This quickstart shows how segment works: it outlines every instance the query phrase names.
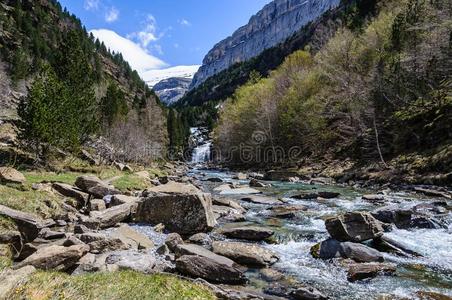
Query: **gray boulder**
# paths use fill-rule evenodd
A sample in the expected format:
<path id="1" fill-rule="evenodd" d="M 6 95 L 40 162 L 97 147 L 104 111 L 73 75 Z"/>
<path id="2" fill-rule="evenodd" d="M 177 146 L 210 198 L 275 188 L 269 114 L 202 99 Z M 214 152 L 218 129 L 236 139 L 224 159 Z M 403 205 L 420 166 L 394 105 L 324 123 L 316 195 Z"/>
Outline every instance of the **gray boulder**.
<path id="1" fill-rule="evenodd" d="M 72 198 L 76 200 L 77 200 L 78 206 L 80 208 L 85 206 L 88 198 L 88 194 L 70 185 L 62 183 L 59 183 L 55 182 L 57 183 L 52 183 L 52 188 L 58 192 L 62 195 L 66 197 Z"/>
<path id="2" fill-rule="evenodd" d="M 211 249 L 212 243 L 213 242 L 209 235 L 208 235 L 205 233 L 199 233 L 189 237 L 188 241 L 191 243 L 199 245 L 207 249 Z"/>
<path id="3" fill-rule="evenodd" d="M 0 167 L 0 182 L 10 183 L 19 184 L 26 182 L 26 179 L 24 175 L 20 172 L 13 168 L 9 167 Z"/>
<path id="4" fill-rule="evenodd" d="M 274 234 L 274 231 L 267 228 L 260 227 L 254 226 L 248 226 L 244 227 L 240 227 L 224 228 L 220 230 L 220 233 L 230 238 L 241 239 L 253 241 L 261 241 L 266 239 L 270 237 Z"/>
<path id="5" fill-rule="evenodd" d="M 134 217 L 134 221 L 157 224 L 160 223 L 164 224 L 166 229 L 186 236 L 201 232 L 210 231 L 216 224 L 215 218 L 212 209 L 212 202 L 210 194 L 197 193 L 195 194 L 159 194 L 147 197 L 140 200 Z"/>
<path id="6" fill-rule="evenodd" d="M 325 220 L 326 228 L 332 238 L 341 241 L 346 241 L 359 242 L 379 237 L 383 235 L 383 229 L 379 221 L 374 218 L 373 216 L 368 213 L 362 212 L 350 212 L 345 214 Z"/>
<path id="7" fill-rule="evenodd" d="M 353 260 L 357 262 L 383 262 L 384 258 L 382 254 L 377 250 L 361 244 L 349 242 L 341 243 L 341 248 L 342 256 Z"/>
<path id="8" fill-rule="evenodd" d="M 310 251 L 311 255 L 315 258 L 324 259 L 329 259 L 342 257 L 342 251 L 341 244 L 339 241 L 332 239 L 328 239 L 324 241 L 323 241 L 312 246 Z"/>
<path id="9" fill-rule="evenodd" d="M 86 220 L 83 221 L 83 225 L 85 225 L 89 228 L 93 229 L 104 228 L 112 227 L 117 224 L 123 222 L 131 217 L 132 212 L 136 209 L 136 203 L 127 203 L 120 205 L 101 211 L 94 211 L 90 212 L 90 217 Z"/>
<path id="10" fill-rule="evenodd" d="M 272 251 L 255 244 L 249 244 L 237 242 L 221 242 L 215 241 L 212 245 L 213 251 L 214 253 L 227 257 L 240 264 L 250 266 L 265 267 L 272 264 L 276 263 L 279 259 L 276 253 Z"/>
<path id="11" fill-rule="evenodd" d="M 348 271 L 347 278 L 349 281 L 353 282 L 364 279 L 376 277 L 378 275 L 390 275 L 396 272 L 396 264 L 380 263 L 367 263 L 365 264 L 354 264 L 350 266 Z"/>
<path id="12" fill-rule="evenodd" d="M 247 282 L 246 278 L 242 272 L 235 268 L 218 262 L 212 259 L 205 257 L 194 255 L 184 255 L 176 260 L 176 268 L 181 274 L 197 278 L 201 278 L 213 283 L 238 284 L 243 284 Z"/>
<path id="13" fill-rule="evenodd" d="M 78 245 L 67 247 L 52 245 L 52 246 L 40 248 L 33 254 L 25 259 L 25 260 L 14 266 L 15 269 L 18 269 L 28 265 L 30 265 L 43 270 L 51 270 L 64 271 L 69 269 L 73 267 L 78 261 L 82 257 L 89 251 L 89 247 L 86 245 Z"/>
<path id="14" fill-rule="evenodd" d="M 175 252 L 176 252 L 177 257 L 179 257 L 185 255 L 195 255 L 208 258 L 213 260 L 217 262 L 218 263 L 226 265 L 232 267 L 235 265 L 234 261 L 226 257 L 216 254 L 212 251 L 208 250 L 201 246 L 192 244 L 185 244 L 181 245 L 178 245 Z"/>

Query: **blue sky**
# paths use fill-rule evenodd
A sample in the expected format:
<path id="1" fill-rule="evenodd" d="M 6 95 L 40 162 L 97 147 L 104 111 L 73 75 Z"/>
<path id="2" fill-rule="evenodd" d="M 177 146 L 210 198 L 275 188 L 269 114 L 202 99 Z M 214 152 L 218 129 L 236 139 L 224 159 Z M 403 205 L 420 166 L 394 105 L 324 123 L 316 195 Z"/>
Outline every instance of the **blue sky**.
<path id="1" fill-rule="evenodd" d="M 163 68 L 181 65 L 200 65 L 204 56 L 219 41 L 230 35 L 239 27 L 246 24 L 251 16 L 271 0 L 136 0 L 60 0 L 60 4 L 79 17 L 88 30 L 106 29 L 102 31 L 96 31 L 95 35 L 101 39 L 105 39 L 107 46 L 126 52 L 133 48 L 129 55 L 130 60 L 137 60 L 130 64 L 141 72 L 154 68 Z M 121 38 L 126 38 L 138 46 L 151 57 L 141 58 L 142 53 L 131 44 L 123 45 L 126 41 Z M 139 62 L 147 60 L 147 64 Z"/>

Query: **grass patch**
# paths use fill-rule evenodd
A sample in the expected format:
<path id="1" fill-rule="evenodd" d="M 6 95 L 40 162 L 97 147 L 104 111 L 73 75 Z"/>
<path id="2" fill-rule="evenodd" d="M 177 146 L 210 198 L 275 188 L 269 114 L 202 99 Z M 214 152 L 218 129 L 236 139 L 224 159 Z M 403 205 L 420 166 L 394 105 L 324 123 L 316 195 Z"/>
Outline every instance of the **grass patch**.
<path id="1" fill-rule="evenodd" d="M 51 172 L 47 172 L 31 171 L 29 172 L 23 172 L 23 173 L 27 180 L 27 183 L 31 184 L 45 182 L 60 182 L 73 185 L 75 182 L 76 178 L 82 175 L 84 175 L 83 173 L 69 172 L 63 172 L 59 173 Z"/>
<path id="2" fill-rule="evenodd" d="M 160 170 L 162 169 L 153 168 L 149 168 L 145 170 L 148 171 L 150 175 L 150 178 L 156 178 L 166 176 L 168 175 L 167 172 Z"/>
<path id="3" fill-rule="evenodd" d="M 139 190 L 143 190 L 149 187 L 149 184 L 147 180 L 136 175 L 132 174 L 127 174 L 113 181 L 112 184 L 118 189 L 123 192 L 128 191 Z"/>
<path id="4" fill-rule="evenodd" d="M 56 195 L 43 191 L 35 191 L 28 187 L 24 187 L 20 190 L 11 186 L 4 185 L 0 185 L 0 204 L 18 210 L 39 215 L 45 218 L 48 218 L 56 214 L 59 210 L 62 199 Z"/>
<path id="5" fill-rule="evenodd" d="M 8 299 L 38 299 L 42 300 L 63 299 L 103 299 L 107 300 L 148 299 L 215 299 L 211 292 L 205 287 L 172 276 L 162 275 L 147 275 L 129 271 L 123 271 L 111 273 L 96 273 L 78 276 L 72 276 L 62 273 L 40 271 L 31 276 L 27 283 L 16 289 Z"/>
<path id="6" fill-rule="evenodd" d="M 10 267 L 12 264 L 12 255 L 10 247 L 8 245 L 2 244 L 4 245 L 0 245 L 0 272 L 5 269 Z"/>

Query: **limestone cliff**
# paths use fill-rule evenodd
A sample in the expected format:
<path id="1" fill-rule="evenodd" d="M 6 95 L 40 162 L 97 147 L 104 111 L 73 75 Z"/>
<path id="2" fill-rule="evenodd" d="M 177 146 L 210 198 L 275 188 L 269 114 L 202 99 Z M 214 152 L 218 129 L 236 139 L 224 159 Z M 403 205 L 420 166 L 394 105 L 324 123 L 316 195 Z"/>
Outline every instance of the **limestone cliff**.
<path id="1" fill-rule="evenodd" d="M 191 84 L 190 89 L 197 87 L 208 78 L 237 63 L 245 61 L 258 55 L 265 50 L 274 46 L 284 41 L 299 30 L 308 23 L 314 20 L 328 10 L 339 5 L 340 0 L 274 0 L 266 6 L 254 16 L 250 20 L 248 24 L 238 29 L 233 35 L 218 43 L 206 56 L 203 61 L 203 65 L 196 74 Z"/>

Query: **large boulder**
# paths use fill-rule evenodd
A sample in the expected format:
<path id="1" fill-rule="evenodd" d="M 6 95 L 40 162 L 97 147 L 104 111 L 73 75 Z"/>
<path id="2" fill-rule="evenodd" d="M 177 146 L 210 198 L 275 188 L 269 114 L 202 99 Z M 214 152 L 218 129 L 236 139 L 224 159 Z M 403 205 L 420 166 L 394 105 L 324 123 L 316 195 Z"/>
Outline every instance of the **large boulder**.
<path id="1" fill-rule="evenodd" d="M 42 228 L 50 226 L 50 221 L 45 221 L 39 218 L 32 214 L 27 213 L 15 210 L 5 206 L 0 205 L 0 216 L 9 218 L 15 222 L 25 241 L 26 242 L 34 240 L 38 235 Z"/>
<path id="2" fill-rule="evenodd" d="M 79 236 L 80 240 L 88 245 L 91 253 L 103 253 L 112 251 L 125 250 L 129 249 L 130 245 L 126 243 L 123 239 L 116 237 L 110 237 L 104 234 L 100 233 L 86 233 Z"/>
<path id="3" fill-rule="evenodd" d="M 22 251 L 23 246 L 23 242 L 22 237 L 20 232 L 13 230 L 0 230 L 0 244 L 5 244 L 10 245 L 10 247 L 15 257 L 16 256 Z"/>
<path id="4" fill-rule="evenodd" d="M 176 260 L 176 269 L 182 274 L 197 278 L 201 278 L 214 283 L 237 284 L 243 284 L 247 282 L 246 278 L 242 272 L 235 268 L 218 262 L 212 259 L 206 257 L 194 255 L 184 255 Z"/>
<path id="5" fill-rule="evenodd" d="M 326 228 L 332 238 L 341 241 L 346 241 L 359 242 L 379 237 L 383 235 L 383 229 L 380 222 L 368 213 L 362 212 L 350 212 L 339 216 L 330 218 L 325 221 Z"/>
<path id="6" fill-rule="evenodd" d="M 255 244 L 249 244 L 237 242 L 223 242 L 215 241 L 212 245 L 213 251 L 215 253 L 227 257 L 240 264 L 251 266 L 264 267 L 276 263 L 279 259 L 276 253 L 272 251 Z"/>
<path id="7" fill-rule="evenodd" d="M 90 217 L 86 220 L 83 221 L 83 224 L 92 229 L 105 228 L 112 227 L 119 223 L 123 222 L 131 217 L 132 212 L 136 209 L 136 203 L 127 203 L 117 206 L 101 211 L 94 211 L 90 212 Z"/>
<path id="8" fill-rule="evenodd" d="M 349 242 L 341 243 L 341 249 L 343 257 L 351 259 L 357 262 L 383 262 L 384 258 L 382 254 L 377 250 L 361 244 Z"/>
<path id="9" fill-rule="evenodd" d="M 165 241 L 165 244 L 171 252 L 175 252 L 177 248 L 178 245 L 184 244 L 184 242 L 181 236 L 177 233 L 172 233 L 168 235 Z"/>
<path id="10" fill-rule="evenodd" d="M 62 195 L 66 197 L 68 197 L 76 199 L 79 207 L 82 207 L 86 205 L 86 202 L 88 198 L 88 194 L 84 192 L 79 189 L 67 184 L 56 182 L 52 184 L 52 188 L 54 189 Z"/>
<path id="11" fill-rule="evenodd" d="M 169 181 L 168 183 L 150 188 L 146 191 L 149 193 L 155 193 L 176 194 L 196 194 L 201 193 L 203 192 L 193 185 L 192 184 L 175 182 L 173 181 Z"/>
<path id="12" fill-rule="evenodd" d="M 0 167 L 0 182 L 10 183 L 19 184 L 26 182 L 26 179 L 24 175 L 20 172 L 13 168 L 9 167 Z"/>
<path id="13" fill-rule="evenodd" d="M 266 228 L 254 226 L 247 226 L 245 227 L 239 227 L 225 228 L 221 229 L 220 233 L 230 238 L 240 239 L 254 241 L 261 241 L 266 239 L 270 237 L 274 234 L 273 230 Z"/>
<path id="14" fill-rule="evenodd" d="M 402 229 L 409 228 L 411 221 L 413 213 L 411 210 L 406 209 L 402 209 L 390 207 L 384 207 L 371 212 L 373 217 L 380 221 L 384 223 L 390 223 L 395 224 L 398 228 Z"/>
<path id="15" fill-rule="evenodd" d="M 296 289 L 295 289 L 290 292 L 290 296 L 295 300 L 325 300 L 329 299 L 329 298 L 316 289 L 312 287 L 300 287 Z"/>
<path id="16" fill-rule="evenodd" d="M 199 245 L 207 249 L 211 249 L 212 243 L 213 242 L 209 235 L 205 233 L 199 233 L 194 235 L 193 235 L 187 240 L 191 243 Z"/>
<path id="17" fill-rule="evenodd" d="M 311 255 L 315 258 L 322 259 L 329 259 L 338 258 L 342 257 L 342 251 L 341 244 L 339 241 L 332 239 L 328 239 L 319 243 L 318 243 L 311 247 L 310 251 Z"/>
<path id="18" fill-rule="evenodd" d="M 142 273 L 152 273 L 154 267 L 156 263 L 156 260 L 154 256 L 150 254 L 142 253 L 134 251 L 122 251 L 110 254 L 106 259 L 106 265 L 112 265 L 116 266 L 119 270 L 131 270 L 136 271 Z"/>
<path id="19" fill-rule="evenodd" d="M 108 195 L 122 194 L 122 193 L 113 187 L 114 186 L 109 185 L 97 177 L 89 175 L 90 176 L 81 176 L 76 179 L 75 185 L 81 190 L 92 195 L 97 198 L 102 198 Z"/>
<path id="20" fill-rule="evenodd" d="M 257 196 L 251 195 L 253 196 L 249 196 L 241 198 L 242 201 L 248 202 L 256 204 L 269 205 L 281 205 L 282 203 L 282 202 L 275 198 L 270 197 L 266 196 Z"/>
<path id="21" fill-rule="evenodd" d="M 326 199 L 331 199 L 336 198 L 341 195 L 339 194 L 341 193 L 333 192 L 320 192 L 316 193 L 311 193 L 295 195 L 290 198 L 305 200 L 321 198 Z"/>
<path id="22" fill-rule="evenodd" d="M 25 260 L 14 266 L 15 269 L 18 269 L 28 265 L 30 265 L 43 270 L 53 270 L 64 271 L 69 269 L 73 267 L 78 261 L 82 257 L 89 251 L 89 247 L 86 245 L 78 245 L 67 247 L 52 245 L 53 246 L 45 247 L 41 248 L 33 254 L 25 259 Z"/>
<path id="23" fill-rule="evenodd" d="M 154 195 L 141 199 L 138 203 L 137 211 L 134 215 L 135 222 L 141 222 L 157 224 L 161 223 L 164 224 L 166 229 L 180 234 L 186 236 L 201 232 L 205 232 L 211 230 L 216 224 L 215 218 L 212 209 L 212 202 L 210 194 L 197 193 L 189 194 L 160 194 Z"/>
<path id="24" fill-rule="evenodd" d="M 365 264 L 354 264 L 350 266 L 348 272 L 347 279 L 352 282 L 369 278 L 372 278 L 378 275 L 390 275 L 396 272 L 396 264 L 380 263 L 367 263 Z"/>
<path id="25" fill-rule="evenodd" d="M 232 267 L 235 265 L 234 261 L 226 257 L 216 254 L 213 252 L 201 246 L 192 244 L 182 244 L 177 246 L 176 251 L 175 250 L 177 257 L 179 257 L 185 255 L 195 255 L 208 258 L 217 262 L 218 263 L 226 265 Z"/>

